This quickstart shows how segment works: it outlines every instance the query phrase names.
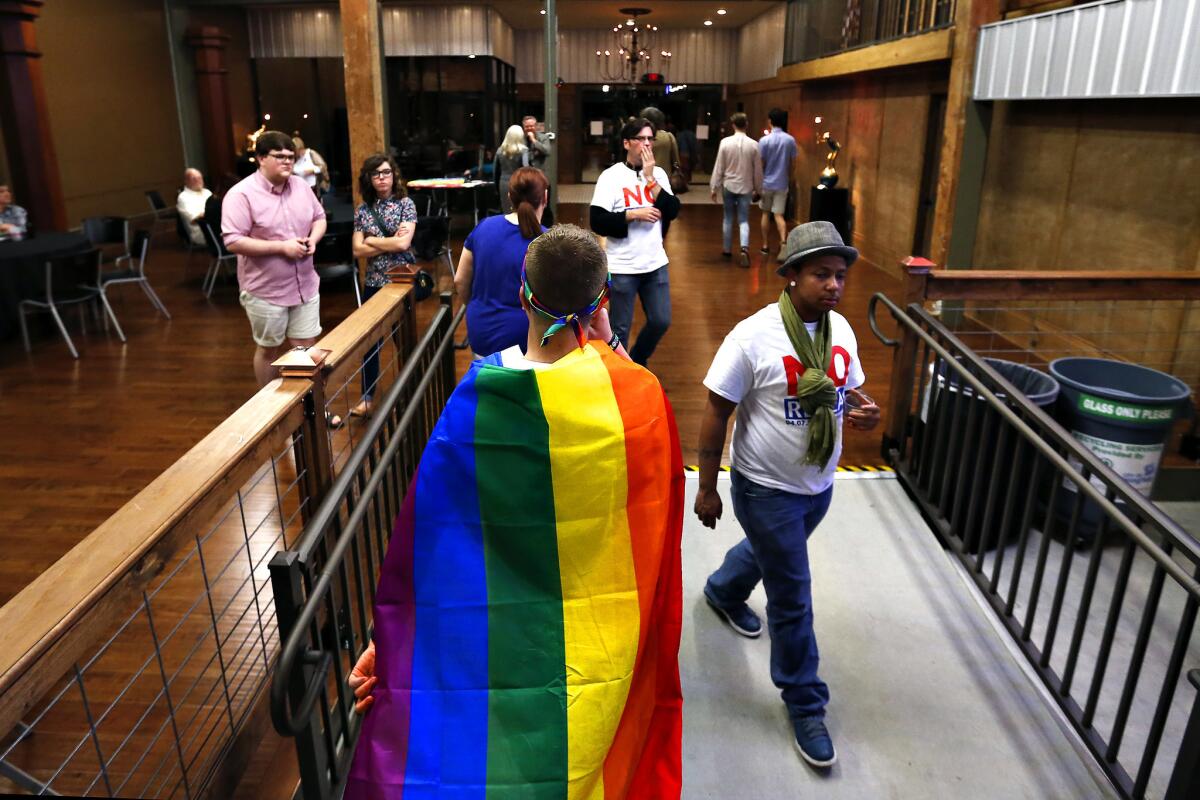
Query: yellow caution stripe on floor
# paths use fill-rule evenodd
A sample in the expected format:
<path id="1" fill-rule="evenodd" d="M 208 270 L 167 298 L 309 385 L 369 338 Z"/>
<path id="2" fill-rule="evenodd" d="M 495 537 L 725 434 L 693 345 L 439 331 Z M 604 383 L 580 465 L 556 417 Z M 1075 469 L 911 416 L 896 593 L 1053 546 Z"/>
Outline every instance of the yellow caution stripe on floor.
<path id="1" fill-rule="evenodd" d="M 846 465 L 837 467 L 837 472 L 842 473 L 891 473 L 895 471 L 890 466 L 884 465 Z M 699 472 L 699 466 L 697 465 L 684 465 L 685 472 Z M 730 472 L 730 466 L 726 465 L 722 465 L 719 471 L 726 472 Z"/>

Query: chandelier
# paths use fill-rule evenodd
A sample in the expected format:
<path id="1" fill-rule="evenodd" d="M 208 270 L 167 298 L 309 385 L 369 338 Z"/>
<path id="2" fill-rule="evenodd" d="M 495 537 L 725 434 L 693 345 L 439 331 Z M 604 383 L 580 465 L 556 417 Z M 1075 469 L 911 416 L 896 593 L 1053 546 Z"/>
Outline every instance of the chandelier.
<path id="1" fill-rule="evenodd" d="M 623 23 L 612 27 L 610 43 L 602 50 L 595 50 L 601 76 L 607 82 L 635 85 L 647 72 L 665 72 L 673 53 L 657 46 L 659 26 L 646 23 L 638 19 L 652 13 L 648 8 L 621 8 L 620 13 L 626 18 Z M 657 70 L 652 67 L 656 62 L 659 66 Z"/>

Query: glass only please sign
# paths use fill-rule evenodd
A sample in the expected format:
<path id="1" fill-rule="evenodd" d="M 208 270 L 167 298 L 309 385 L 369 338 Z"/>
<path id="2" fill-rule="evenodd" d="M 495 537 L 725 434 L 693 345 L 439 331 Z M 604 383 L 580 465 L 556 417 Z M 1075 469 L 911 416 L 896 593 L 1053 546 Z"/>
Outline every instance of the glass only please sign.
<path id="1" fill-rule="evenodd" d="M 1168 423 L 1173 419 L 1174 407 L 1153 407 L 1128 404 L 1080 392 L 1077 405 L 1079 411 L 1088 415 L 1102 419 L 1132 423 L 1141 423 L 1153 425 Z"/>

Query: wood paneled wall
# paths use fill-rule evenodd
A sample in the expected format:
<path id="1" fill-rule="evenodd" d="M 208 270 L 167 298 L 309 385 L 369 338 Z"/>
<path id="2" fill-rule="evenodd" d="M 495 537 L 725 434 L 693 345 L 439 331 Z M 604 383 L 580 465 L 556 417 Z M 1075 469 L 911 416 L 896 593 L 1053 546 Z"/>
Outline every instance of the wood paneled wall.
<path id="1" fill-rule="evenodd" d="M 898 262 L 913 253 L 931 96 L 946 91 L 946 67 L 934 65 L 789 86 L 765 85 L 762 91 L 731 95 L 730 110 L 740 104 L 751 119 L 751 129 L 756 135 L 766 124 L 766 112 L 775 105 L 789 111 L 789 132 L 796 138 L 800 152 L 792 172 L 796 222 L 809 219 L 809 191 L 824 167 L 828 148 L 817 143 L 816 115 L 824 118 L 819 131 L 830 131 L 842 147 L 836 163 L 841 187 L 850 188 L 853 211 L 854 243 L 866 261 L 898 276 Z"/>
<path id="2" fill-rule="evenodd" d="M 996 102 L 974 260 L 981 269 L 1200 269 L 1200 98 L 1174 99 Z"/>
<path id="3" fill-rule="evenodd" d="M 61 172 L 68 223 L 74 225 L 86 216 L 102 214 L 133 214 L 149 211 L 143 192 L 155 188 L 171 198 L 182 182 L 184 159 L 161 0 L 59 0 L 46 4 L 37 25 L 42 52 L 50 121 Z"/>

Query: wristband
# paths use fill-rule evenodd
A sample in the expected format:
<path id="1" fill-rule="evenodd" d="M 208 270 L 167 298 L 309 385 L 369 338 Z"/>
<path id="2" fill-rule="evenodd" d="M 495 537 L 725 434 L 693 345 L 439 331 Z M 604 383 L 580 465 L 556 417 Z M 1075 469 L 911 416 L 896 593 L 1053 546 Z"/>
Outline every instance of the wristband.
<path id="1" fill-rule="evenodd" d="M 616 352 L 621 343 L 618 335 L 614 333 L 608 344 L 611 349 Z"/>

